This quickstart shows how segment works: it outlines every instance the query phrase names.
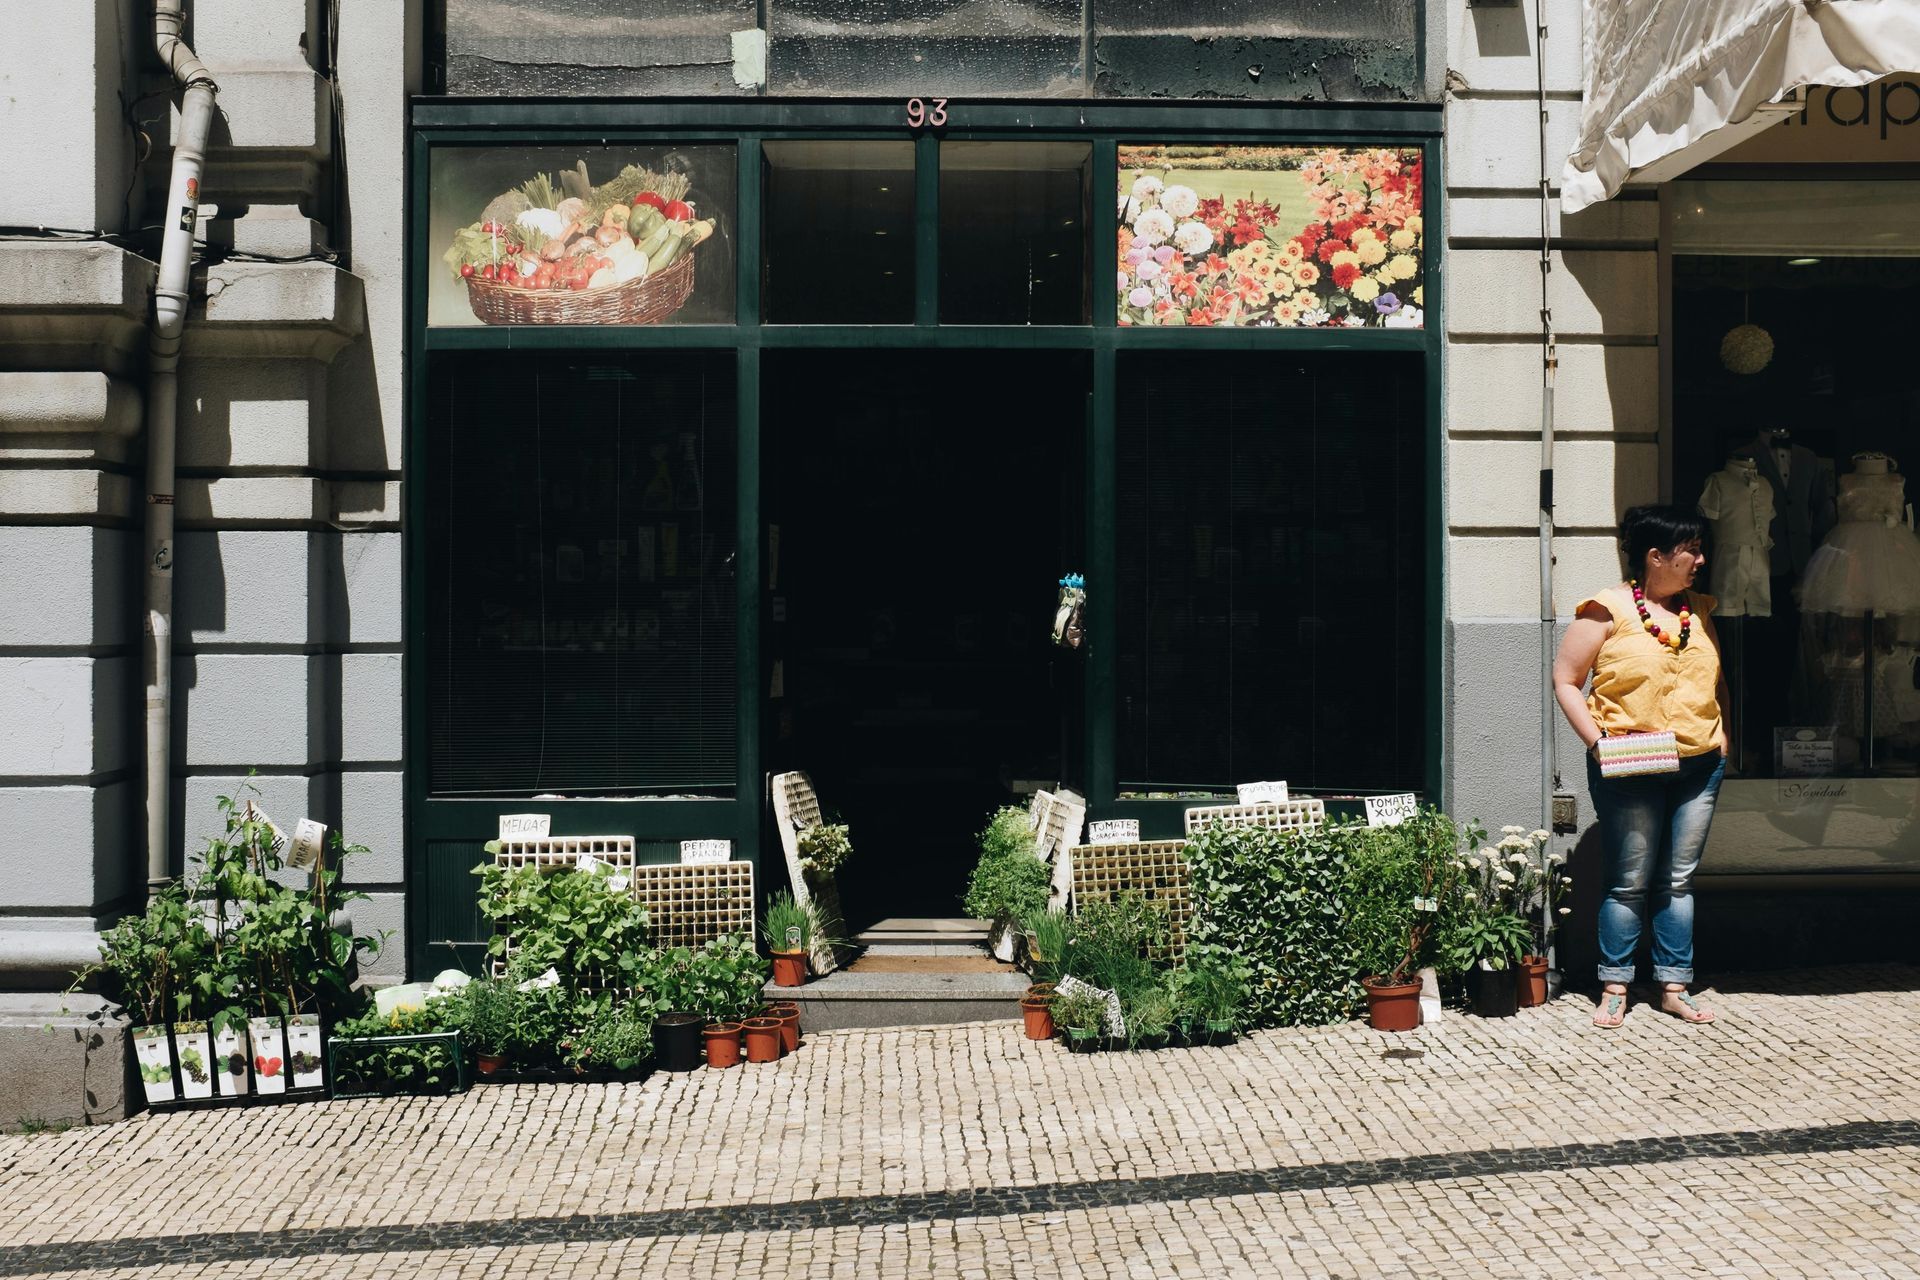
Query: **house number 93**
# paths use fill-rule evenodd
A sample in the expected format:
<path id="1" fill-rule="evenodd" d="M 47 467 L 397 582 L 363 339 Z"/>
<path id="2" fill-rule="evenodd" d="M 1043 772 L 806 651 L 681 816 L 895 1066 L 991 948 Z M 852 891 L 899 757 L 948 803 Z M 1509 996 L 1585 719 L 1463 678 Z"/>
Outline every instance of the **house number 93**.
<path id="1" fill-rule="evenodd" d="M 909 98 L 906 105 L 906 119 L 910 128 L 937 127 L 943 126 L 948 122 L 947 99 L 943 98 L 924 99 L 919 97 Z"/>

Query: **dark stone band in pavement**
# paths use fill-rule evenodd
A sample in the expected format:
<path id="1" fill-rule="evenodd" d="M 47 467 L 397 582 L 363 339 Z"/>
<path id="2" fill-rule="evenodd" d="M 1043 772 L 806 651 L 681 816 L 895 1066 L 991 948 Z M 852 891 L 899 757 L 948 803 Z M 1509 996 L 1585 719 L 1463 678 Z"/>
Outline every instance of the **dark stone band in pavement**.
<path id="1" fill-rule="evenodd" d="M 1569 1169 L 1647 1165 L 1697 1159 L 1734 1159 L 1920 1146 L 1920 1120 L 1892 1120 L 1785 1129 L 1721 1132 L 1475 1151 L 1118 1179 L 967 1188 L 898 1195 L 853 1196 L 603 1214 L 578 1214 L 352 1227 L 294 1228 L 0 1246 L 0 1276 L 202 1265 L 249 1260 L 591 1243 L 751 1232 L 801 1231 L 1109 1209 L 1138 1205 L 1448 1179 L 1553 1173 Z"/>

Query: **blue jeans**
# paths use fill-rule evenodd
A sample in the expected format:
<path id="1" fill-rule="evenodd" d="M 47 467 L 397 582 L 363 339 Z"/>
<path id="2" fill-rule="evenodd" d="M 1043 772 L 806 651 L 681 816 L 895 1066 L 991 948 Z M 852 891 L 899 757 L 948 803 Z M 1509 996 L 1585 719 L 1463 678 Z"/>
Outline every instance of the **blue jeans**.
<path id="1" fill-rule="evenodd" d="M 1635 978 L 1634 958 L 1644 913 L 1651 907 L 1653 976 L 1657 982 L 1693 983 L 1693 878 L 1703 850 L 1726 765 L 1724 754 L 1717 751 L 1682 759 L 1679 773 L 1606 780 L 1589 756 L 1588 777 L 1603 840 L 1605 896 L 1598 914 L 1599 978 L 1603 983 L 1628 983 Z"/>

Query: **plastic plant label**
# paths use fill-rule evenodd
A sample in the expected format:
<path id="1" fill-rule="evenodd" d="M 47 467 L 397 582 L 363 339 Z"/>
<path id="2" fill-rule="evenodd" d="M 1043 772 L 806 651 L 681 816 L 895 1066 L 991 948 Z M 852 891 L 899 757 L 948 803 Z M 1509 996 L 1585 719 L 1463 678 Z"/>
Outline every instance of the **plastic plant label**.
<path id="1" fill-rule="evenodd" d="M 732 841 L 723 839 L 687 840 L 681 842 L 680 862 L 684 865 L 702 865 L 727 863 L 732 860 Z"/>
<path id="2" fill-rule="evenodd" d="M 217 1093 L 221 1096 L 242 1096 L 249 1092 L 247 1043 L 237 1022 L 230 1022 L 213 1035 L 213 1074 Z"/>
<path id="3" fill-rule="evenodd" d="M 1263 803 L 1286 803 L 1290 799 L 1287 781 L 1270 781 L 1236 785 L 1238 801 L 1242 806 Z"/>
<path id="4" fill-rule="evenodd" d="M 150 1103 L 172 1102 L 175 1097 L 173 1078 L 173 1057 L 168 1036 L 164 1026 L 133 1028 L 133 1040 L 138 1066 L 143 1082 L 146 1100 Z"/>
<path id="5" fill-rule="evenodd" d="M 312 1014 L 297 1014 L 288 1019 L 286 1043 L 286 1061 L 291 1073 L 291 1087 L 298 1089 L 318 1089 L 324 1084 L 324 1069 L 321 1054 L 322 1044 L 319 1017 Z"/>
<path id="6" fill-rule="evenodd" d="M 1439 904 L 1437 899 L 1429 897 L 1414 897 L 1413 902 L 1414 909 L 1421 912 L 1431 913 L 1439 911 Z"/>
<path id="7" fill-rule="evenodd" d="M 1102 1001 L 1107 1032 L 1110 1036 L 1121 1037 L 1125 1035 L 1125 1025 L 1120 1002 L 1117 993 L 1093 986 L 1069 975 L 1060 979 L 1055 989 L 1057 995 L 1089 994 Z"/>
<path id="8" fill-rule="evenodd" d="M 1417 812 L 1417 797 L 1411 793 L 1364 798 L 1369 828 L 1398 825 Z"/>
<path id="9" fill-rule="evenodd" d="M 248 1024 L 255 1092 L 264 1095 L 283 1094 L 287 1086 L 287 1059 L 284 1030 L 278 1017 L 252 1018 Z"/>
<path id="10" fill-rule="evenodd" d="M 502 840 L 521 840 L 547 838 L 551 834 L 551 814 L 501 814 L 498 820 L 498 837 Z"/>
<path id="11" fill-rule="evenodd" d="M 1094 845 L 1126 843 L 1138 843 L 1140 839 L 1139 821 L 1135 819 L 1119 819 L 1094 822 L 1089 827 L 1088 843 Z"/>

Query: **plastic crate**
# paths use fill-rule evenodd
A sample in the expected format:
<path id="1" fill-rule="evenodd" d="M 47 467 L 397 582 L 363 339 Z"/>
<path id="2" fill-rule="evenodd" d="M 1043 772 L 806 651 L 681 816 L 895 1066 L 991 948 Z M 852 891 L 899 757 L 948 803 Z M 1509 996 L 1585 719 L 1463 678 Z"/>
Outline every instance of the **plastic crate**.
<path id="1" fill-rule="evenodd" d="M 1184 951 L 1186 927 L 1191 917 L 1190 874 L 1182 841 L 1156 841 L 1120 844 L 1076 846 L 1070 850 L 1073 904 L 1076 913 L 1090 903 L 1111 901 L 1131 892 L 1161 908 L 1167 916 L 1168 943 L 1153 952 L 1153 958 L 1177 963 Z"/>
<path id="2" fill-rule="evenodd" d="M 1185 831 L 1190 836 L 1215 823 L 1237 828 L 1262 828 L 1278 830 L 1312 830 L 1325 823 L 1325 802 L 1318 799 L 1299 799 L 1282 802 L 1264 802 L 1255 804 L 1190 808 L 1185 811 Z"/>

